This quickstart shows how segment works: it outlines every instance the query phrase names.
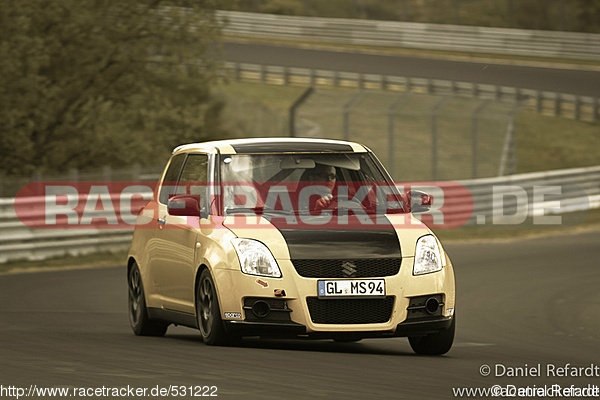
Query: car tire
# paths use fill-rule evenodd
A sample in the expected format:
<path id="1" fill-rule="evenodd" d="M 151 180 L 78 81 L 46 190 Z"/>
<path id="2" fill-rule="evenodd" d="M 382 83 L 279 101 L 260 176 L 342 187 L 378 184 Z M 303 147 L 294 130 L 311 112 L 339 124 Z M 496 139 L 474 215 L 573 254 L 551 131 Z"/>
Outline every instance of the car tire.
<path id="1" fill-rule="evenodd" d="M 169 324 L 163 322 L 152 320 L 149 318 L 145 300 L 145 296 L 140 272 L 138 266 L 134 263 L 131 267 L 128 276 L 128 313 L 131 326 L 134 333 L 139 336 L 164 336 L 168 328 Z"/>
<path id="2" fill-rule="evenodd" d="M 455 326 L 456 316 L 454 316 L 451 323 L 450 327 L 433 334 L 425 335 L 427 336 L 410 337 L 408 338 L 411 347 L 416 354 L 423 355 L 441 355 L 447 353 L 451 348 L 453 344 L 455 333 Z"/>
<path id="3" fill-rule="evenodd" d="M 196 290 L 196 313 L 198 325 L 203 341 L 209 345 L 223 345 L 229 342 L 221 316 L 215 285 L 209 270 L 205 269 L 201 274 L 198 286 Z"/>

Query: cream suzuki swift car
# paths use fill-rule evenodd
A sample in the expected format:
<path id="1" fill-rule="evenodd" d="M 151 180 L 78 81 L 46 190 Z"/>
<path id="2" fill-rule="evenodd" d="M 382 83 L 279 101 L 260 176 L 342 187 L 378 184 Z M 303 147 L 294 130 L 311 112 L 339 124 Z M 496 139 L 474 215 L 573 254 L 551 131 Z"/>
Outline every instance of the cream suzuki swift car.
<path id="1" fill-rule="evenodd" d="M 170 323 L 198 328 L 206 344 L 219 345 L 246 336 L 285 336 L 355 341 L 365 338 L 408 337 L 412 349 L 419 354 L 445 354 L 452 347 L 455 329 L 455 287 L 453 267 L 436 236 L 411 213 L 411 191 L 396 186 L 374 154 L 362 144 L 332 140 L 271 138 L 218 141 L 185 145 L 175 149 L 158 184 L 154 198 L 140 211 L 128 257 L 129 318 L 136 335 L 164 335 Z M 412 205 L 412 212 L 426 210 L 432 198 L 420 192 L 421 202 Z"/>

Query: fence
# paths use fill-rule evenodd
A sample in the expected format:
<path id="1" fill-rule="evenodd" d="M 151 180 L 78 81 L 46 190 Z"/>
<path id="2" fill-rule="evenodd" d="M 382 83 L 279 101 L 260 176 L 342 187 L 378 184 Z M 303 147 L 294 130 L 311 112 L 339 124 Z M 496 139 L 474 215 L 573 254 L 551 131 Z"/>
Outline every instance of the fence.
<path id="1" fill-rule="evenodd" d="M 314 90 L 295 111 L 295 136 L 350 140 L 365 144 L 377 154 L 388 170 L 396 179 L 413 181 L 426 180 L 451 180 L 495 176 L 514 173 L 516 168 L 514 141 L 513 118 L 521 106 L 517 103 L 463 98 L 454 96 L 440 96 L 410 93 L 400 93 L 373 91 L 331 91 Z"/>
<path id="2" fill-rule="evenodd" d="M 455 197 L 452 192 L 445 192 L 445 207 L 444 214 L 445 222 L 450 224 L 454 220 L 463 221 L 468 220 L 469 225 L 512 224 L 520 223 L 527 217 L 535 217 L 544 214 L 560 214 L 600 207 L 600 166 L 595 167 L 561 170 L 458 182 L 469 189 L 468 192 L 458 190 Z M 0 200 L 0 263 L 15 260 L 40 260 L 54 256 L 86 254 L 101 251 L 115 251 L 127 249 L 131 239 L 131 229 L 110 230 L 106 229 L 32 229 L 21 222 L 16 215 L 14 198 Z M 45 210 L 45 198 L 35 197 L 25 200 L 31 212 L 27 217 L 34 218 L 43 218 Z M 108 211 L 99 210 L 95 212 L 95 218 L 102 218 Z M 435 189 L 435 182 L 430 185 Z M 434 205 L 436 194 L 434 189 Z"/>
<path id="3" fill-rule="evenodd" d="M 225 11 L 220 11 L 219 16 L 227 21 L 223 33 L 237 36 L 291 39 L 306 42 L 324 42 L 344 44 L 403 48 L 409 48 L 502 55 L 548 57 L 565 59 L 600 60 L 600 34 L 560 32 L 448 25 L 350 19 L 304 17 Z"/>

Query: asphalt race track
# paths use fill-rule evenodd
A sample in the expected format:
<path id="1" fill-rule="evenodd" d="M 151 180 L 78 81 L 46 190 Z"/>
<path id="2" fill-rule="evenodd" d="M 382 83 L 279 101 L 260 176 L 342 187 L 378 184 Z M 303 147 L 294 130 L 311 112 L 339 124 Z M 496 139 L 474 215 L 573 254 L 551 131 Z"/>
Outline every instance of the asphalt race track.
<path id="1" fill-rule="evenodd" d="M 211 347 L 204 345 L 195 329 L 170 327 L 165 338 L 136 337 L 131 332 L 126 311 L 126 283 L 124 267 L 0 275 L 0 384 L 4 386 L 73 387 L 166 387 L 170 385 L 217 386 L 219 398 L 256 399 L 305 399 L 309 398 L 350 399 L 426 399 L 453 398 L 452 387 L 489 387 L 493 385 L 538 386 L 557 384 L 562 386 L 598 384 L 600 378 L 545 377 L 547 364 L 583 366 L 600 365 L 600 268 L 598 255 L 600 231 L 582 234 L 506 242 L 445 245 L 456 268 L 458 297 L 457 314 L 457 337 L 453 349 L 443 357 L 421 357 L 413 354 L 406 339 L 372 339 L 346 344 L 324 341 L 246 339 L 236 347 Z M 493 377 L 496 364 L 517 367 L 541 365 L 542 377 Z M 482 364 L 492 367 L 492 375 L 484 377 L 479 374 Z"/>
<path id="2" fill-rule="evenodd" d="M 307 49 L 264 44 L 223 42 L 223 59 L 227 61 L 344 71 L 449 80 L 508 86 L 529 89 L 597 97 L 600 92 L 600 71 L 560 69 L 540 67 L 496 64 L 489 62 L 478 62 L 456 61 L 407 56 L 364 54 L 340 51 Z"/>

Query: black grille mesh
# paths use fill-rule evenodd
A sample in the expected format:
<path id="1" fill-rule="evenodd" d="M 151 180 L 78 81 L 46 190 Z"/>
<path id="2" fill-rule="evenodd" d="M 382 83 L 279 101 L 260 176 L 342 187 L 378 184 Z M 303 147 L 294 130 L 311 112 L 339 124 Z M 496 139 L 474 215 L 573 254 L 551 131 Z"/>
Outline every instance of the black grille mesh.
<path id="1" fill-rule="evenodd" d="M 356 278 L 379 277 L 391 276 L 396 274 L 400 271 L 401 258 L 370 258 L 368 259 L 302 259 L 292 260 L 293 265 L 300 276 L 311 278 Z M 351 272 L 351 268 L 344 268 L 344 264 L 349 262 L 357 272 L 350 274 L 344 272 L 344 270 Z"/>
<path id="2" fill-rule="evenodd" d="M 329 324 L 358 324 L 381 323 L 389 321 L 393 310 L 394 300 L 394 296 L 389 296 L 384 298 L 362 299 L 320 299 L 316 297 L 308 297 L 307 302 L 311 318 L 314 323 Z"/>

